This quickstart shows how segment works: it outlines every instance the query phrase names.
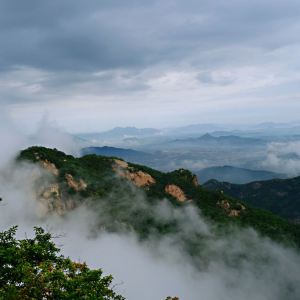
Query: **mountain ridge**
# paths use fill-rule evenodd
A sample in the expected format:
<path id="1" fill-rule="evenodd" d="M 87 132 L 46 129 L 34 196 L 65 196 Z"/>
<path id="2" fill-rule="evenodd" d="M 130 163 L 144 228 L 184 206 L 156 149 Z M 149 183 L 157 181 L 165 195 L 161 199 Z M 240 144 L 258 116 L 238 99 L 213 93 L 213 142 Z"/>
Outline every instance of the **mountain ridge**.
<path id="1" fill-rule="evenodd" d="M 204 183 L 212 179 L 214 179 L 223 182 L 228 182 L 236 184 L 242 184 L 249 183 L 255 181 L 268 180 L 278 178 L 285 179 L 286 175 L 264 170 L 255 170 L 244 168 L 236 167 L 228 165 L 218 166 L 206 168 L 194 172 L 199 177 L 200 181 Z"/>
<path id="2" fill-rule="evenodd" d="M 92 154 L 100 155 L 102 156 L 117 157 L 125 160 L 131 162 L 137 162 L 139 163 L 143 161 L 143 160 L 147 160 L 153 158 L 153 155 L 149 153 L 142 151 L 132 149 L 128 148 L 123 148 L 108 146 L 97 147 L 95 146 L 90 146 L 92 147 L 87 147 L 83 148 L 80 152 L 82 156 Z"/>
<path id="3" fill-rule="evenodd" d="M 256 207 L 268 210 L 284 218 L 297 222 L 299 222 L 300 216 L 300 176 L 287 179 L 275 179 L 263 181 L 256 181 L 245 184 L 232 184 L 228 182 L 220 182 L 216 180 L 211 180 L 205 183 L 204 185 L 207 189 L 215 191 L 223 191 L 224 193 L 241 200 L 255 207 Z"/>
<path id="4" fill-rule="evenodd" d="M 262 139 L 246 137 L 241 137 L 236 135 L 232 135 L 214 136 L 211 134 L 207 133 L 199 137 L 195 137 L 178 139 L 173 140 L 168 143 L 196 143 L 194 144 L 201 143 L 213 143 L 218 144 L 218 143 L 239 145 L 252 144 L 256 144 L 260 145 L 266 143 Z"/>
<path id="5" fill-rule="evenodd" d="M 128 226 L 137 232 L 142 239 L 147 236 L 154 230 L 160 234 L 170 232 L 175 234 L 178 229 L 176 223 L 158 221 L 148 208 L 138 206 L 135 202 L 136 194 L 142 193 L 149 205 L 161 205 L 162 201 L 167 201 L 171 205 L 180 209 L 192 205 L 201 210 L 203 216 L 213 222 L 221 232 L 232 226 L 252 227 L 262 234 L 276 240 L 291 243 L 300 246 L 300 235 L 299 226 L 291 224 L 284 220 L 268 212 L 253 208 L 238 200 L 228 197 L 221 192 L 212 192 L 198 185 L 194 174 L 187 170 L 181 169 L 165 173 L 140 165 L 133 164 L 114 158 L 89 155 L 77 158 L 57 150 L 40 147 L 32 147 L 21 151 L 17 161 L 28 161 L 39 165 L 53 175 L 50 185 L 45 186 L 41 194 L 41 201 L 51 213 L 58 211 L 61 215 L 84 203 L 95 208 L 99 205 L 114 217 L 114 223 L 101 224 L 114 231 L 120 227 Z M 189 251 L 191 245 L 197 241 L 187 241 Z"/>

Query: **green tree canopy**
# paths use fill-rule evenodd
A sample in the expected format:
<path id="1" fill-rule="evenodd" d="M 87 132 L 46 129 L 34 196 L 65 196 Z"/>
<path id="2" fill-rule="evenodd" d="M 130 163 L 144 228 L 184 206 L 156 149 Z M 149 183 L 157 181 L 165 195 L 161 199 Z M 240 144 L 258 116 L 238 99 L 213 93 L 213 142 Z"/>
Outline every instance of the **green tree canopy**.
<path id="1" fill-rule="evenodd" d="M 116 294 L 111 286 L 112 280 L 112 276 L 103 276 L 102 269 L 94 270 L 89 269 L 85 263 L 77 263 L 59 254 L 60 250 L 56 246 L 52 240 L 51 234 L 47 233 L 41 228 L 35 226 L 35 236 L 30 239 L 17 240 L 15 236 L 17 228 L 17 226 L 0 233 L 0 299 L 12 300 L 23 299 L 21 300 L 34 299 L 89 299 L 112 300 L 124 300 L 122 296 Z"/>

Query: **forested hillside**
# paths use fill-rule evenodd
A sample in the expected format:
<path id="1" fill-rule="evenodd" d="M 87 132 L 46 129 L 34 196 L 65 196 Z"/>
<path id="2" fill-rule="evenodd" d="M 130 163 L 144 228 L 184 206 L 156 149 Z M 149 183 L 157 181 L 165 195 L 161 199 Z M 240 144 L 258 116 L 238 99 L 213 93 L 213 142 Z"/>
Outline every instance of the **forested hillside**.
<path id="1" fill-rule="evenodd" d="M 99 225 L 112 230 L 119 230 L 124 227 L 132 228 L 139 234 L 140 238 L 145 238 L 154 231 L 161 235 L 168 233 L 177 233 L 179 229 L 175 221 L 166 221 L 156 218 L 153 207 L 159 205 L 165 198 L 174 207 L 182 208 L 193 206 L 199 208 L 201 212 L 209 221 L 214 223 L 220 234 L 225 232 L 230 225 L 236 225 L 243 228 L 252 227 L 262 234 L 276 240 L 295 244 L 300 246 L 300 233 L 299 226 L 291 224 L 283 219 L 263 210 L 253 208 L 240 201 L 227 196 L 222 192 L 210 191 L 198 184 L 196 177 L 190 171 L 182 169 L 167 173 L 163 173 L 141 165 L 131 164 L 116 158 L 88 155 L 78 158 L 66 154 L 57 150 L 40 147 L 32 147 L 21 152 L 18 158 L 18 162 L 27 161 L 39 164 L 51 174 L 51 182 L 41 193 L 41 201 L 46 207 L 49 212 L 55 211 L 61 214 L 85 203 L 90 206 L 98 206 L 114 219 L 114 223 L 99 218 Z M 197 248 L 194 240 L 186 243 L 187 247 L 193 251 Z M 136 196 L 139 192 L 147 205 L 137 203 Z"/>
<path id="2" fill-rule="evenodd" d="M 300 177 L 296 177 L 289 179 L 275 179 L 264 181 L 257 181 L 246 184 L 233 184 L 225 182 L 221 182 L 214 180 L 209 181 L 203 186 L 213 191 L 222 191 L 226 194 L 239 199 L 254 207 L 265 209 L 291 221 L 299 223 L 300 217 Z"/>

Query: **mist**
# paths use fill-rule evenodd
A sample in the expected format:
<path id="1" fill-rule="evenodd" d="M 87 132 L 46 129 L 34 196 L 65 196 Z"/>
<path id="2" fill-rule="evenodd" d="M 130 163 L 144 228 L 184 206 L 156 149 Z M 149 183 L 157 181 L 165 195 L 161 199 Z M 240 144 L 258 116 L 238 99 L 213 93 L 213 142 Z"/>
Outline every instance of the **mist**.
<path id="1" fill-rule="evenodd" d="M 141 242 L 133 230 L 129 230 L 112 233 L 106 230 L 94 231 L 99 218 L 111 218 L 104 206 L 99 206 L 97 212 L 84 205 L 63 216 L 59 216 L 55 214 L 45 215 L 39 204 L 36 189 L 36 180 L 42 178 L 45 184 L 51 179 L 45 171 L 36 166 L 28 164 L 17 165 L 12 162 L 1 169 L 0 182 L 0 194 L 3 199 L 0 210 L 1 230 L 5 230 L 14 225 L 19 225 L 18 237 L 31 236 L 33 226 L 42 226 L 59 238 L 54 240 L 62 249 L 63 254 L 79 261 L 86 261 L 91 268 L 103 268 L 105 274 L 113 274 L 115 289 L 128 299 L 137 300 L 164 299 L 169 295 L 178 296 L 182 299 L 196 300 L 201 298 L 210 300 L 229 299 L 296 299 L 300 297 L 300 257 L 296 250 L 287 248 L 259 236 L 253 229 L 239 230 L 233 227 L 226 237 L 216 236 L 212 226 L 192 204 L 183 209 L 175 209 L 165 200 L 158 205 L 149 205 L 143 192 L 136 190 L 134 199 L 124 195 L 123 201 L 128 201 L 128 214 L 132 203 L 145 207 L 157 218 L 175 220 L 179 222 L 181 231 L 176 234 L 158 237 L 154 234 L 145 241 Z M 202 256 L 192 257 L 184 250 L 183 237 L 193 238 L 199 232 L 204 238 Z"/>
<path id="2" fill-rule="evenodd" d="M 77 140 L 70 134 L 66 132 L 55 123 L 48 118 L 47 114 L 43 115 L 32 133 L 24 132 L 20 126 L 6 113 L 5 107 L 3 107 L 3 111 L 0 112 L 0 134 L 1 138 L 0 161 L 0 167 L 11 163 L 17 155 L 20 150 L 34 145 L 38 145 L 46 147 L 57 148 L 68 153 L 77 156 L 80 152 L 80 150 L 84 144 L 85 141 Z"/>
<path id="3" fill-rule="evenodd" d="M 262 167 L 278 173 L 284 173 L 291 177 L 300 176 L 300 141 L 292 141 L 290 142 L 274 142 L 269 144 L 268 146 L 266 158 L 262 163 Z"/>
<path id="4" fill-rule="evenodd" d="M 133 206 L 139 206 L 160 220 L 176 220 L 179 224 L 180 231 L 175 234 L 159 236 L 154 233 L 142 242 L 132 228 L 127 228 L 114 232 L 109 231 L 104 227 L 96 227 L 100 220 L 115 222 L 101 198 L 96 210 L 87 205 L 82 205 L 62 216 L 55 214 L 46 214 L 38 198 L 37 183 L 47 185 L 51 180 L 51 176 L 38 166 L 25 163 L 15 163 L 13 159 L 20 149 L 31 144 L 32 141 L 40 145 L 56 147 L 76 154 L 76 144 L 71 137 L 57 128 L 49 126 L 49 121 L 43 119 L 35 135 L 30 137 L 23 135 L 8 121 L 2 136 L 4 139 L 0 154 L 0 195 L 2 199 L 0 206 L 0 227 L 1 231 L 15 225 L 19 225 L 18 238 L 33 235 L 33 226 L 41 226 L 56 236 L 55 243 L 61 247 L 63 254 L 77 261 L 86 261 L 91 268 L 103 268 L 105 274 L 113 274 L 115 290 L 131 300 L 163 300 L 168 296 L 177 296 L 181 299 L 197 300 L 202 299 L 212 300 L 269 299 L 300 299 L 300 255 L 295 249 L 289 248 L 262 237 L 251 228 L 241 230 L 233 227 L 228 232 L 226 236 L 217 235 L 212 224 L 202 216 L 201 212 L 191 204 L 183 208 L 175 208 L 169 204 L 168 200 L 163 200 L 157 204 L 149 204 L 144 193 L 132 186 L 130 194 L 126 194 L 128 187 L 124 187 L 124 195 L 118 200 L 128 204 L 122 213 L 130 215 Z M 184 240 L 196 238 L 200 234 L 203 238 L 201 255 L 192 257 L 185 249 Z M 116 197 L 112 192 L 111 197 Z"/>

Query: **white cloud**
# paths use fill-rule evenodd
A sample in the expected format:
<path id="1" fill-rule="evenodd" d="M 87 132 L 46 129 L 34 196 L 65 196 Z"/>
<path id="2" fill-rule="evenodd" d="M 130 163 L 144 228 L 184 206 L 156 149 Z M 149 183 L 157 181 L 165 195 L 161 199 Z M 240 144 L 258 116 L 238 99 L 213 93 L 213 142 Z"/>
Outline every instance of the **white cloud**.
<path id="1" fill-rule="evenodd" d="M 288 174 L 290 176 L 300 176 L 300 141 L 294 141 L 292 142 L 283 142 L 277 143 L 279 142 L 270 143 L 268 147 L 268 151 L 266 159 L 262 162 L 262 166 L 273 171 L 280 173 Z"/>

